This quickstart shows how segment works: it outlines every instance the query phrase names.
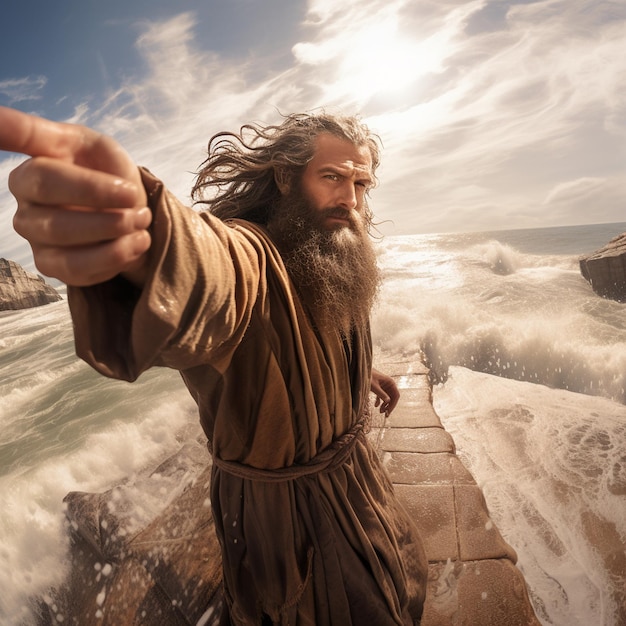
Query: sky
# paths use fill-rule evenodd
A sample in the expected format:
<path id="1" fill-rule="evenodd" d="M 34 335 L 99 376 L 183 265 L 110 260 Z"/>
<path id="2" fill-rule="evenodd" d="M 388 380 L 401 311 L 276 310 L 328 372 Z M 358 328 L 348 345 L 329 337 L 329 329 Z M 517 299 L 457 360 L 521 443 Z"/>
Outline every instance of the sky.
<path id="1" fill-rule="evenodd" d="M 277 123 L 282 113 L 323 109 L 359 115 L 383 142 L 379 187 L 372 192 L 371 204 L 384 235 L 496 230 L 626 221 L 626 0 L 106 0 L 5 0 L 0 28 L 0 104 L 57 120 L 85 124 L 115 137 L 139 164 L 146 166 L 186 203 L 196 170 L 204 158 L 209 137 L 222 130 L 236 130 L 246 122 Z M 22 158 L 0 152 L 0 255 L 31 266 L 29 246 L 11 230 L 15 202 L 7 188 L 8 174 Z"/>

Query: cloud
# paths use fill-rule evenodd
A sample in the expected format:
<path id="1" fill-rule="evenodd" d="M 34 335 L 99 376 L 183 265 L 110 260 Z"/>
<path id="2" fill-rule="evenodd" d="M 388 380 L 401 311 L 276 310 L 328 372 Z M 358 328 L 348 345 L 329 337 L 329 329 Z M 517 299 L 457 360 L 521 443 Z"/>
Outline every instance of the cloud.
<path id="1" fill-rule="evenodd" d="M 622 221 L 626 221 L 626 182 L 622 176 L 609 178 L 593 177 L 584 177 L 561 183 L 555 186 L 544 200 L 542 208 L 560 224 L 565 220 L 572 224 L 588 222 L 590 216 L 598 223 L 615 221 L 611 208 L 617 206 L 623 207 Z"/>
<path id="2" fill-rule="evenodd" d="M 7 104 L 10 106 L 29 100 L 37 100 L 41 98 L 41 93 L 47 82 L 46 76 L 40 76 L 30 77 L 11 79 L 0 81 L 0 93 L 7 98 Z"/>
<path id="3" fill-rule="evenodd" d="M 147 166 L 161 177 L 172 191 L 184 201 L 188 201 L 195 170 L 205 158 L 206 145 L 212 134 L 227 129 L 236 129 L 243 123 L 256 119 L 275 121 L 279 116 L 278 109 L 292 110 L 284 104 L 301 99 L 295 82 L 285 75 L 255 78 L 247 62 L 227 61 L 215 53 L 202 51 L 195 43 L 192 33 L 197 24 L 192 13 L 185 13 L 161 22 L 144 22 L 136 45 L 149 69 L 144 77 L 131 76 L 102 99 L 86 99 L 76 107 L 73 115 L 67 121 L 91 126 L 116 138 L 139 164 Z M 15 203 L 6 189 L 6 180 L 15 160 L 0 160 L 0 218 L 4 224 L 10 224 Z M 16 243 L 21 241 L 13 232 L 0 235 L 0 252 L 20 261 L 30 254 L 22 241 L 23 250 L 16 253 Z"/>
<path id="4" fill-rule="evenodd" d="M 32 263 L 32 258 L 28 244 L 12 229 L 12 220 L 16 205 L 16 201 L 8 189 L 6 184 L 0 184 L 0 219 L 3 227 L 0 233 L 0 257 L 16 261 L 32 270 L 34 266 Z M 13 155 L 1 161 L 0 162 L 0 181 L 7 181 L 10 172 L 22 162 L 24 157 Z"/>
<path id="5" fill-rule="evenodd" d="M 142 76 L 129 76 L 99 99 L 85 99 L 76 109 L 71 121 L 88 124 L 116 137 L 138 162 L 151 168 L 182 200 L 188 199 L 194 172 L 203 159 L 210 135 L 251 121 L 276 122 L 280 112 L 311 110 L 322 106 L 361 113 L 367 123 L 383 137 L 384 149 L 379 188 L 374 192 L 372 203 L 386 234 L 478 230 L 624 220 L 623 162 L 626 133 L 626 55 L 622 54 L 626 33 L 626 4 L 594 0 L 473 1 L 459 0 L 311 0 L 297 39 L 288 32 L 280 46 L 292 49 L 291 63 L 270 71 L 261 57 L 239 55 L 229 57 L 202 48 L 196 38 L 201 26 L 193 13 L 183 13 L 168 20 L 142 22 L 136 45 L 148 71 Z M 0 194 L 0 206 L 5 224 L 12 209 Z"/>
<path id="6" fill-rule="evenodd" d="M 406 100 L 412 87 L 425 76 L 444 72 L 446 57 L 451 53 L 451 39 L 465 15 L 472 12 L 481 2 L 469 2 L 442 15 L 437 28 L 430 31 L 424 28 L 425 17 L 433 12 L 428 2 L 420 3 L 418 20 L 408 0 L 370 1 L 365 11 L 361 2 L 333 3 L 323 0 L 316 0 L 310 4 L 309 12 L 310 38 L 293 45 L 294 57 L 302 72 L 311 67 L 315 69 L 313 81 L 317 87 L 320 99 L 325 103 L 364 110 L 377 98 L 383 100 L 387 108 L 393 100 Z"/>
<path id="7" fill-rule="evenodd" d="M 602 178 L 586 177 L 559 184 L 551 191 L 544 201 L 544 205 L 569 203 L 573 201 L 588 200 L 589 197 L 596 194 L 599 190 L 606 186 L 607 180 Z"/>
<path id="8" fill-rule="evenodd" d="M 446 75 L 428 92 L 428 97 L 399 111 L 384 112 L 372 118 L 372 125 L 381 129 L 386 142 L 387 175 L 382 184 L 401 188 L 408 200 L 410 188 L 426 214 L 439 215 L 427 224 L 433 228 L 458 230 L 484 226 L 485 211 L 493 214 L 492 228 L 550 225 L 551 218 L 538 207 L 555 184 L 594 172 L 600 163 L 611 172 L 622 170 L 626 98 L 621 77 L 626 71 L 626 58 L 619 52 L 626 36 L 624 16 L 617 23 L 606 19 L 606 11 L 591 2 L 550 2 L 511 5 L 500 28 L 469 35 L 460 27 L 451 41 L 456 51 L 446 59 Z M 623 220 L 623 205 L 613 195 L 605 209 L 606 219 Z M 385 197 L 383 211 L 397 211 L 397 205 L 388 208 Z M 569 222 L 566 209 L 558 217 Z M 595 30 L 586 30 L 587 23 L 594 24 Z M 586 223 L 595 218 L 587 212 Z M 572 218 L 581 216 L 572 208 Z M 477 190 L 482 190 L 482 198 L 476 198 Z"/>
<path id="9" fill-rule="evenodd" d="M 193 32 L 197 25 L 194 14 L 185 13 L 161 22 L 144 22 L 136 46 L 149 70 L 141 80 L 130 76 L 95 109 L 90 101 L 77 108 L 72 121 L 93 126 L 119 140 L 136 161 L 149 167 L 161 176 L 175 193 L 187 200 L 194 172 L 205 157 L 204 150 L 211 135 L 225 129 L 235 129 L 245 122 L 266 115 L 276 119 L 278 106 L 295 92 L 292 82 L 279 78 L 257 80 L 249 76 L 250 70 L 247 62 L 226 60 L 213 52 L 201 51 L 194 40 Z"/>

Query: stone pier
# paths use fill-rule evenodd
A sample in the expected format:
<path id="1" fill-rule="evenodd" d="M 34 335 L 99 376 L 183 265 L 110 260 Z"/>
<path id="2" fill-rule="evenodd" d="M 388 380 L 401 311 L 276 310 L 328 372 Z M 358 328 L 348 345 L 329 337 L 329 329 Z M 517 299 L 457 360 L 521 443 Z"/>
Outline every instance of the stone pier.
<path id="1" fill-rule="evenodd" d="M 38 600 L 37 609 L 41 626 L 61 623 L 82 626 L 218 626 L 222 610 L 221 561 L 210 512 L 209 497 L 210 466 L 201 436 L 186 444 L 179 453 L 139 480 L 117 486 L 102 494 L 71 493 L 66 497 L 68 524 L 71 540 L 71 574 L 65 586 Z M 402 398 L 390 418 L 375 417 L 369 436 L 383 460 L 398 493 L 421 530 L 429 563 L 429 578 L 422 626 L 540 626 L 531 606 L 524 579 L 515 565 L 516 555 L 491 521 L 481 490 L 456 455 L 454 442 L 434 411 L 428 370 L 418 362 L 378 364 L 379 369 L 395 377 L 402 391 Z M 137 494 L 167 503 L 156 519 L 146 520 L 136 508 Z"/>
<path id="2" fill-rule="evenodd" d="M 429 562 L 429 578 L 422 626 L 541 626 L 531 606 L 524 577 L 515 565 L 517 558 L 515 551 L 505 542 L 491 519 L 481 490 L 455 453 L 455 444 L 434 410 L 428 369 L 418 362 L 380 364 L 380 369 L 393 376 L 401 389 L 401 400 L 391 416 L 374 428 L 370 434 L 400 497 L 420 528 Z"/>

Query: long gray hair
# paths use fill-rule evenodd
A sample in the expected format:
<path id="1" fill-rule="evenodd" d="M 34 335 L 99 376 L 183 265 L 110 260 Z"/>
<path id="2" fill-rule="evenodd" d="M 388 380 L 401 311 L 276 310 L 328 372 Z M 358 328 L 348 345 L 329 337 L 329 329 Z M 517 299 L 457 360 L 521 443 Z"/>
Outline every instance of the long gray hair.
<path id="1" fill-rule="evenodd" d="M 239 133 L 225 132 L 216 133 L 209 141 L 207 158 L 202 164 L 192 190 L 192 198 L 199 204 L 205 204 L 211 213 L 222 219 L 241 218 L 261 224 L 268 224 L 273 205 L 281 195 L 275 179 L 296 181 L 314 154 L 315 140 L 320 133 L 328 133 L 347 140 L 357 146 L 367 146 L 371 152 L 373 178 L 380 161 L 380 141 L 358 117 L 333 115 L 325 112 L 318 114 L 289 114 L 280 125 L 247 124 L 242 126 Z M 366 223 L 371 223 L 371 211 L 366 207 Z"/>

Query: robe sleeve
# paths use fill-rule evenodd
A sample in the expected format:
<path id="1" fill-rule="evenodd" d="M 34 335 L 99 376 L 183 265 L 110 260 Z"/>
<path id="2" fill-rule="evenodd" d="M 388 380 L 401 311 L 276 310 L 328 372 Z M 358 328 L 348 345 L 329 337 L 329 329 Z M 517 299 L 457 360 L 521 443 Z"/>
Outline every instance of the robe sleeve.
<path id="1" fill-rule="evenodd" d="M 151 366 L 166 366 L 181 370 L 218 360 L 224 362 L 239 343 L 247 327 L 260 292 L 266 290 L 263 248 L 251 232 L 231 227 L 207 213 L 199 213 L 181 204 L 147 170 L 141 170 L 153 217 L 151 229 L 152 243 L 149 255 L 149 277 L 143 289 L 139 289 L 120 276 L 108 282 L 85 288 L 68 287 L 68 298 L 74 326 L 77 355 L 105 376 L 132 381 Z"/>

